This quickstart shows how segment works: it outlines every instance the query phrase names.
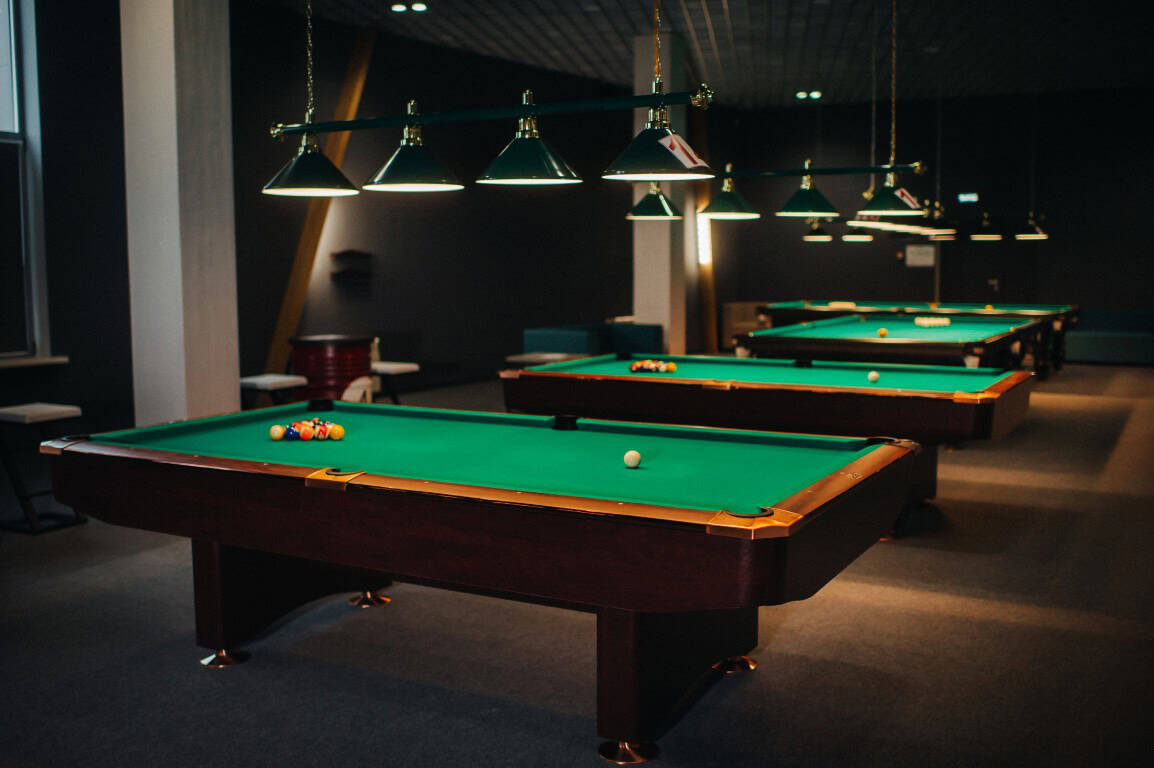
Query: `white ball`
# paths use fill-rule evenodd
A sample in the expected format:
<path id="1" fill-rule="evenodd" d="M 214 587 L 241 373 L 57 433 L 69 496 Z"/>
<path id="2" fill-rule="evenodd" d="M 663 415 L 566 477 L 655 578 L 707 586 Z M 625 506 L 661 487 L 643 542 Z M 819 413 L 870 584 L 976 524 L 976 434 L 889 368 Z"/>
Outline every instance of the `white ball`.
<path id="1" fill-rule="evenodd" d="M 880 374 L 876 371 L 870 371 L 867 376 L 868 381 L 872 383 L 872 382 L 876 382 L 880 379 Z"/>
<path id="2" fill-rule="evenodd" d="M 635 468 L 639 466 L 641 462 L 641 454 L 635 450 L 629 450 L 624 455 L 624 463 L 627 468 Z"/>

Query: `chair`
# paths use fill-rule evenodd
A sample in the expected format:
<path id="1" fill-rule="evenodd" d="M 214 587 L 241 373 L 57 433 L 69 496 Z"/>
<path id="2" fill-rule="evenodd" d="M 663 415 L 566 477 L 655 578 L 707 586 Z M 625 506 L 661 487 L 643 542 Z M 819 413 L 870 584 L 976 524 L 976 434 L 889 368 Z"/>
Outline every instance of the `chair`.
<path id="1" fill-rule="evenodd" d="M 369 403 L 373 402 L 373 381 L 372 377 L 366 376 L 361 376 L 349 383 L 339 399 L 340 401 Z"/>
<path id="2" fill-rule="evenodd" d="M 0 528 L 25 533 L 36 534 L 86 522 L 88 518 L 74 512 L 70 515 L 58 512 L 39 512 L 33 502 L 32 498 L 51 494 L 51 488 L 30 492 L 19 469 L 15 456 L 16 451 L 9 443 L 10 433 L 29 426 L 34 429 L 40 441 L 47 439 L 44 430 L 44 425 L 82 418 L 82 410 L 79 406 L 51 403 L 35 402 L 0 408 L 0 427 L 4 427 L 4 434 L 0 435 L 0 461 L 8 477 L 18 503 L 24 515 L 24 521 L 0 521 Z"/>

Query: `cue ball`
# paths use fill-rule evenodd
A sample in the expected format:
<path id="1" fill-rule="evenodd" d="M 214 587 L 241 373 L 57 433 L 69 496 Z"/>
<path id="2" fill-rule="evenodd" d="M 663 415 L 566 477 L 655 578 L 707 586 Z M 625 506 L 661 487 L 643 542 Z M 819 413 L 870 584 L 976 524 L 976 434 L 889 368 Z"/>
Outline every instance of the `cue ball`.
<path id="1" fill-rule="evenodd" d="M 641 454 L 635 450 L 630 450 L 625 453 L 624 458 L 624 463 L 626 467 L 631 469 L 636 468 L 641 464 Z"/>
<path id="2" fill-rule="evenodd" d="M 872 383 L 872 382 L 876 382 L 880 379 L 880 374 L 876 371 L 870 371 L 867 376 L 868 381 Z"/>

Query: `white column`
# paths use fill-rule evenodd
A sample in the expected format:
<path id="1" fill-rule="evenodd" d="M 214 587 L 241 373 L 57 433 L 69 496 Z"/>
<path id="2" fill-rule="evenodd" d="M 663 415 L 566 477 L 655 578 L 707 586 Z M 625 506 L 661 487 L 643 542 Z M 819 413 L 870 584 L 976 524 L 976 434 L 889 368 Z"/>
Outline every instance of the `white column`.
<path id="1" fill-rule="evenodd" d="M 633 313 L 637 323 L 659 323 L 664 327 L 667 352 L 680 355 L 686 351 L 687 308 L 689 295 L 695 284 L 696 257 L 695 202 L 692 182 L 665 182 L 662 186 L 663 192 L 687 217 L 681 222 L 633 222 Z M 666 92 L 689 90 L 683 38 L 663 31 L 661 50 L 661 71 Z M 654 70 L 652 35 L 634 37 L 634 93 L 651 93 Z M 669 109 L 671 126 L 683 136 L 686 132 L 686 106 L 677 106 Z M 647 110 L 635 110 L 635 134 L 642 129 L 647 118 Z M 634 202 L 639 200 L 648 192 L 649 184 L 634 184 Z"/>
<path id="2" fill-rule="evenodd" d="M 239 408 L 238 361 L 232 157 L 228 0 L 120 0 L 127 212 L 135 412 L 137 425 L 225 412 Z"/>

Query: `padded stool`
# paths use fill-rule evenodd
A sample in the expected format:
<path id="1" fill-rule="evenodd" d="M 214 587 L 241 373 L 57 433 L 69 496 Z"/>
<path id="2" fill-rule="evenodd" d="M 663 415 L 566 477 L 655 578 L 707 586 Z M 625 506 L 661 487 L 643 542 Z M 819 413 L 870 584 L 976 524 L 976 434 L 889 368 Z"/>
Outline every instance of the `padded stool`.
<path id="1" fill-rule="evenodd" d="M 395 405 L 400 403 L 392 383 L 393 376 L 417 373 L 421 370 L 419 364 L 412 362 L 384 361 L 375 360 L 371 364 L 371 369 L 374 376 L 379 377 L 380 386 Z"/>
<path id="2" fill-rule="evenodd" d="M 70 515 L 56 512 L 39 513 L 32 501 L 34 497 L 51 494 L 51 489 L 29 492 L 15 460 L 15 449 L 9 445 L 8 435 L 0 435 L 0 461 L 8 477 L 17 500 L 24 514 L 24 522 L 0 521 L 0 528 L 25 533 L 35 534 L 86 522 L 87 518 L 75 512 Z M 37 402 L 0 408 L 0 425 L 6 433 L 22 427 L 34 427 L 41 442 L 46 438 L 43 428 L 46 424 L 80 418 L 83 414 L 81 408 L 71 405 Z"/>
<path id="3" fill-rule="evenodd" d="M 527 352 L 508 355 L 505 358 L 506 363 L 518 367 L 528 367 L 550 363 L 563 362 L 589 357 L 590 354 L 565 352 Z"/>
<path id="4" fill-rule="evenodd" d="M 242 377 L 240 383 L 243 401 L 245 393 L 267 393 L 274 404 L 283 404 L 299 398 L 299 390 L 308 385 L 308 380 L 305 376 L 271 373 Z"/>

